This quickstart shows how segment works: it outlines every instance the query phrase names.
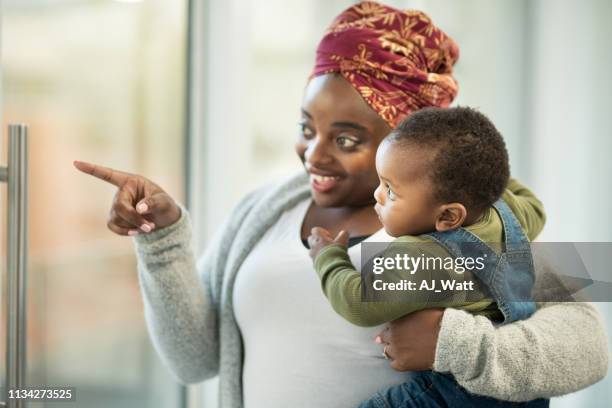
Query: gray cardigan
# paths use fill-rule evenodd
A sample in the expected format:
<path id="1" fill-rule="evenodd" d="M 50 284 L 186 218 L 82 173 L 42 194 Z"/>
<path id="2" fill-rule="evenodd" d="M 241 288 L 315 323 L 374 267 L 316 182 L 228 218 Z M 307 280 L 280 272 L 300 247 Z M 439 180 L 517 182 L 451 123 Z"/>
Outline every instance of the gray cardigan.
<path id="1" fill-rule="evenodd" d="M 233 312 L 233 285 L 239 268 L 253 246 L 283 212 L 309 196 L 308 179 L 303 173 L 281 182 L 263 187 L 247 195 L 239 204 L 207 248 L 197 265 L 192 249 L 189 215 L 184 209 L 178 222 L 163 229 L 135 237 L 140 282 L 145 308 L 145 317 L 153 344 L 164 362 L 182 383 L 194 383 L 219 375 L 219 406 L 225 408 L 242 408 L 242 369 L 243 351 L 241 335 Z M 608 362 L 607 338 L 600 316 L 592 304 L 575 303 L 538 303 L 538 310 L 530 319 L 498 328 L 493 327 L 489 320 L 454 309 L 445 310 L 438 340 L 434 370 L 452 372 L 459 383 L 471 392 L 506 400 L 523 401 L 539 397 L 550 397 L 573 392 L 596 382 L 606 375 Z"/>

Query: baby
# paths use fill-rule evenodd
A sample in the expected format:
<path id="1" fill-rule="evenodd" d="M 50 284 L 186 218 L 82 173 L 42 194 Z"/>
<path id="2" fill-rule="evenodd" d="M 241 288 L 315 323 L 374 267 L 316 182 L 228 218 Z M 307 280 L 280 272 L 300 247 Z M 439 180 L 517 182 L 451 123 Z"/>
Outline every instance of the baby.
<path id="1" fill-rule="evenodd" d="M 316 272 L 321 280 L 323 290 L 335 311 L 352 323 L 362 326 L 376 326 L 415 311 L 433 307 L 450 307 L 459 308 L 504 323 L 527 318 L 535 311 L 535 304 L 530 298 L 534 276 L 529 242 L 542 230 L 545 220 L 542 204 L 530 191 L 509 177 L 508 155 L 503 139 L 493 124 L 482 114 L 471 108 L 460 107 L 447 109 L 427 108 L 411 114 L 380 143 L 375 161 L 380 183 L 374 194 L 376 201 L 375 210 L 387 233 L 396 238 L 383 253 L 385 258 L 408 255 L 425 258 L 465 259 L 479 257 L 485 268 L 459 271 L 456 266 L 428 269 L 384 271 L 386 281 L 413 282 L 417 288 L 423 280 L 438 281 L 452 279 L 455 283 L 472 282 L 467 290 L 457 292 L 417 290 L 402 293 L 402 301 L 362 301 L 362 291 L 369 283 L 353 266 L 347 252 L 347 235 L 343 231 L 334 238 L 329 231 L 319 227 L 314 228 L 308 241 Z M 471 394 L 459 386 L 450 374 L 425 371 L 414 374 L 409 381 L 380 392 L 360 405 L 360 408 L 384 406 L 392 407 L 499 406 L 517 406 L 513 403 Z M 521 404 L 526 407 L 546 407 L 549 401 L 540 399 Z"/>

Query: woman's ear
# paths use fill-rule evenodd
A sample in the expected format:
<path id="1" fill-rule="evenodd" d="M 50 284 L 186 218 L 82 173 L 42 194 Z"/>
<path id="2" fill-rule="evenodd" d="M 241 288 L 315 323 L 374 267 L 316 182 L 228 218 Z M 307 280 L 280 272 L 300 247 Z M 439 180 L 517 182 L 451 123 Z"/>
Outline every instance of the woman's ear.
<path id="1" fill-rule="evenodd" d="M 455 229 L 461 227 L 465 221 L 467 216 L 467 211 L 464 205 L 460 203 L 450 203 L 440 206 L 439 216 L 437 217 L 435 226 L 437 231 L 441 232 Z"/>

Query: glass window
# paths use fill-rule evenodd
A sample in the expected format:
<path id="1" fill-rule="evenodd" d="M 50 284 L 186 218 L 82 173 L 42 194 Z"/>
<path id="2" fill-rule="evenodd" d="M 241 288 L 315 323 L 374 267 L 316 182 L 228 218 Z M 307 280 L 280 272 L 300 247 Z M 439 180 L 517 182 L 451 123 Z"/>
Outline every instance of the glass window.
<path id="1" fill-rule="evenodd" d="M 116 236 L 106 229 L 106 220 L 114 192 L 113 187 L 77 172 L 72 165 L 74 159 L 90 161 L 130 172 L 145 174 L 178 199 L 184 196 L 183 166 L 185 101 L 186 1 L 115 1 L 9 0 L 2 3 L 2 104 L 3 124 L 21 122 L 30 125 L 30 252 L 28 318 L 28 383 L 32 385 L 64 385 L 76 387 L 77 407 L 165 407 L 178 405 L 179 388 L 154 352 L 145 327 L 133 247 L 129 238 Z"/>

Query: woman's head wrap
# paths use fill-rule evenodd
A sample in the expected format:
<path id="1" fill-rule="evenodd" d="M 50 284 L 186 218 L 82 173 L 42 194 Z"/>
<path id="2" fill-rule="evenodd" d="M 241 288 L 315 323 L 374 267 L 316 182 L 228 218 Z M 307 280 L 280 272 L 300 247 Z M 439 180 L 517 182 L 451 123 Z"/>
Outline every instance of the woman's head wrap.
<path id="1" fill-rule="evenodd" d="M 457 82 L 452 75 L 452 69 L 459 56 L 458 45 L 441 30 L 433 25 L 429 17 L 420 11 L 412 10 L 401 11 L 372 1 L 365 1 L 348 8 L 334 20 L 317 48 L 316 61 L 311 77 L 331 73 L 341 73 L 367 102 L 390 126 L 394 127 L 411 112 L 426 107 L 447 107 L 454 99 L 458 90 Z"/>

